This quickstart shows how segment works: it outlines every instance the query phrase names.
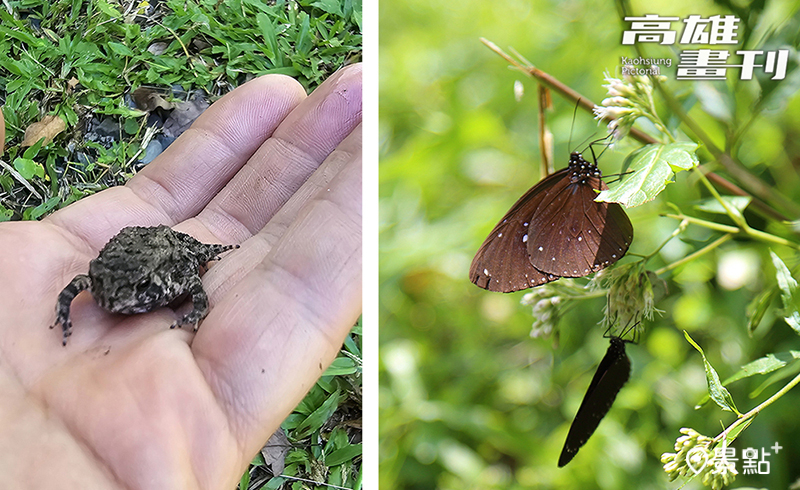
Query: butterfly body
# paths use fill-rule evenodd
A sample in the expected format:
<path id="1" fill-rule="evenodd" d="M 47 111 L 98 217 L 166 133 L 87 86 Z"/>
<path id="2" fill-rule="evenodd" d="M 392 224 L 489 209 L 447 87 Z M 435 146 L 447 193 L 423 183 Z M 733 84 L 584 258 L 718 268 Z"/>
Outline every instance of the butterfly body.
<path id="1" fill-rule="evenodd" d="M 611 407 L 618 393 L 629 378 L 631 366 L 630 361 L 625 351 L 625 341 L 618 337 L 611 337 L 609 347 L 592 380 L 570 428 L 557 465 L 561 468 L 571 461 L 580 448 L 587 442 Z"/>
<path id="2" fill-rule="evenodd" d="M 607 189 L 597 165 L 584 159 L 580 153 L 575 152 L 570 155 L 569 165 L 545 178 L 526 192 L 494 228 L 477 253 L 470 268 L 470 280 L 478 286 L 491 291 L 512 292 L 538 286 L 565 277 L 582 277 L 611 265 L 625 254 L 633 238 L 633 228 L 620 204 L 593 201 L 598 192 Z"/>

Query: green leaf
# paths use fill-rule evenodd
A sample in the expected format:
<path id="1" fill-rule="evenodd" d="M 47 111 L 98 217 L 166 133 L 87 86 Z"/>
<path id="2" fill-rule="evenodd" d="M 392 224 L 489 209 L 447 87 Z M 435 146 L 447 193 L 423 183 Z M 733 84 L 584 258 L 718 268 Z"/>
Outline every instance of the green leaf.
<path id="1" fill-rule="evenodd" d="M 139 121 L 133 118 L 126 118 L 123 127 L 124 131 L 128 134 L 132 135 L 136 134 L 139 130 Z"/>
<path id="2" fill-rule="evenodd" d="M 352 335 L 348 335 L 344 342 L 344 346 L 347 350 L 347 351 L 355 356 L 360 358 L 362 356 L 361 351 L 359 347 L 354 339 Z M 355 330 L 352 331 L 355 333 Z"/>
<path id="3" fill-rule="evenodd" d="M 26 65 L 9 58 L 1 54 L 0 55 L 0 67 L 5 69 L 12 74 L 22 77 L 30 77 L 31 75 L 28 71 Z"/>
<path id="4" fill-rule="evenodd" d="M 328 437 L 328 441 L 324 448 L 324 453 L 331 453 L 337 450 L 345 447 L 350 445 L 349 437 L 346 430 L 341 427 L 335 427 L 330 433 Z"/>
<path id="5" fill-rule="evenodd" d="M 294 435 L 295 439 L 301 439 L 307 436 L 313 432 L 319 430 L 323 425 L 337 409 L 342 396 L 339 390 L 337 390 L 327 398 L 319 408 L 313 412 L 302 422 L 298 426 Z"/>
<path id="6" fill-rule="evenodd" d="M 95 4 L 99 10 L 107 15 L 112 18 L 121 18 L 122 14 L 116 9 L 110 5 L 104 0 L 95 0 Z"/>
<path id="7" fill-rule="evenodd" d="M 45 162 L 45 170 L 48 177 L 50 181 L 50 189 L 52 194 L 57 195 L 58 193 L 58 176 L 55 169 L 55 162 L 58 155 L 54 152 L 47 155 Z"/>
<path id="8" fill-rule="evenodd" d="M 707 359 L 703 351 L 698 344 L 697 345 L 684 329 L 684 334 L 687 341 L 701 353 L 705 368 L 709 394 L 710 398 L 724 410 L 733 412 L 740 415 L 729 392 L 722 384 L 717 373 Z"/>
<path id="9" fill-rule="evenodd" d="M 737 216 L 741 216 L 744 210 L 752 200 L 752 196 L 721 196 L 721 198 L 726 204 Z M 727 211 L 717 199 L 713 198 L 708 198 L 695 207 L 696 209 L 715 214 L 721 214 L 726 215 Z"/>
<path id="10" fill-rule="evenodd" d="M 336 450 L 332 452 L 325 457 L 325 463 L 329 466 L 336 466 L 352 460 L 362 454 L 362 444 L 354 444 Z"/>
<path id="11" fill-rule="evenodd" d="M 770 353 L 763 357 L 755 360 L 741 367 L 739 371 L 722 382 L 725 387 L 736 381 L 756 375 L 767 374 L 787 366 L 791 362 L 800 359 L 800 351 L 793 350 L 774 354 Z M 707 394 L 698 402 L 698 406 L 702 406 L 710 399 Z"/>
<path id="12" fill-rule="evenodd" d="M 1 205 L 0 206 L 0 222 L 6 221 L 10 220 L 13 215 L 13 211 L 8 209 Z"/>
<path id="13" fill-rule="evenodd" d="M 362 31 L 362 2 L 359 0 L 354 3 L 352 15 L 352 19 L 357 25 L 360 31 Z"/>
<path id="14" fill-rule="evenodd" d="M 728 433 L 727 438 L 729 444 L 733 442 L 743 430 L 745 430 L 755 419 L 758 414 L 757 412 L 744 422 L 734 428 Z"/>
<path id="15" fill-rule="evenodd" d="M 747 307 L 746 312 L 746 316 L 748 320 L 747 330 L 750 335 L 759 325 L 773 300 L 779 291 L 777 285 L 763 291 L 753 299 Z"/>
<path id="16" fill-rule="evenodd" d="M 300 16 L 302 19 L 300 28 L 296 43 L 295 44 L 297 53 L 304 56 L 308 57 L 312 45 L 312 41 L 309 32 L 309 15 L 301 11 Z"/>
<path id="17" fill-rule="evenodd" d="M 741 367 L 740 371 L 724 381 L 725 386 L 726 385 L 744 378 L 759 374 L 766 374 L 786 366 L 789 362 L 800 359 L 800 351 L 793 350 L 774 354 L 770 353 L 763 357 L 755 360 Z"/>
<path id="18" fill-rule="evenodd" d="M 800 363 L 792 363 L 781 369 L 773 372 L 756 388 L 749 394 L 751 399 L 760 396 L 765 390 L 778 383 L 780 383 L 789 378 L 792 378 L 800 372 Z"/>
<path id="19" fill-rule="evenodd" d="M 323 374 L 323 376 L 333 376 L 354 374 L 359 371 L 358 367 L 353 359 L 346 357 L 337 357 L 334 361 Z"/>
<path id="20" fill-rule="evenodd" d="M 124 56 L 132 57 L 136 54 L 134 52 L 122 43 L 114 42 L 108 42 L 108 45 L 114 53 Z"/>
<path id="21" fill-rule="evenodd" d="M 240 490 L 247 490 L 249 486 L 250 482 L 250 468 L 248 467 L 245 471 L 240 480 L 240 482 L 238 488 Z"/>
<path id="22" fill-rule="evenodd" d="M 27 158 L 19 157 L 14 160 L 13 166 L 25 180 L 29 180 L 36 176 L 43 178 L 44 176 L 44 168 L 39 163 Z"/>
<path id="23" fill-rule="evenodd" d="M 286 479 L 281 477 L 276 476 L 267 481 L 266 484 L 260 487 L 259 490 L 277 490 L 281 488 Z"/>
<path id="24" fill-rule="evenodd" d="M 337 0 L 319 0 L 311 4 L 312 6 L 320 9 L 326 12 L 342 17 L 343 15 L 341 9 L 340 2 Z"/>
<path id="25" fill-rule="evenodd" d="M 274 66 L 283 66 L 279 62 L 282 58 L 280 55 L 277 42 L 277 38 L 274 24 L 266 14 L 262 13 L 258 13 L 256 19 L 266 46 L 268 52 L 267 55 Z"/>
<path id="26" fill-rule="evenodd" d="M 800 335 L 800 312 L 798 312 L 798 306 L 797 283 L 786 266 L 776 254 L 770 250 L 772 261 L 776 269 L 776 275 L 778 286 L 781 292 L 781 297 L 783 304 L 785 318 L 785 322 Z"/>
<path id="27" fill-rule="evenodd" d="M 287 464 L 287 468 L 290 463 L 312 463 L 312 458 L 309 452 L 299 449 L 292 449 L 286 456 L 285 460 Z M 286 472 L 287 475 L 291 473 Z"/>
<path id="28" fill-rule="evenodd" d="M 44 142 L 44 138 L 40 138 L 38 141 L 24 151 L 22 157 L 30 160 L 34 159 L 38 154 Z"/>
<path id="29" fill-rule="evenodd" d="M 60 200 L 59 196 L 54 196 L 49 199 L 43 203 L 35 207 L 25 209 L 23 212 L 23 220 L 35 220 L 56 207 Z"/>
<path id="30" fill-rule="evenodd" d="M 653 199 L 671 182 L 675 172 L 683 170 L 688 170 L 696 166 L 699 162 L 695 154 L 697 144 L 689 142 L 667 144 L 654 144 L 648 145 L 638 150 L 631 155 L 630 169 L 633 173 L 624 177 L 621 181 L 609 189 L 601 192 L 595 200 L 599 202 L 618 202 L 627 207 L 635 207 Z"/>
<path id="31" fill-rule="evenodd" d="M 329 395 L 319 385 L 319 380 L 309 391 L 304 398 L 295 409 L 295 412 L 305 415 L 308 415 L 318 408 L 325 400 Z M 284 427 L 288 429 L 292 427 Z"/>

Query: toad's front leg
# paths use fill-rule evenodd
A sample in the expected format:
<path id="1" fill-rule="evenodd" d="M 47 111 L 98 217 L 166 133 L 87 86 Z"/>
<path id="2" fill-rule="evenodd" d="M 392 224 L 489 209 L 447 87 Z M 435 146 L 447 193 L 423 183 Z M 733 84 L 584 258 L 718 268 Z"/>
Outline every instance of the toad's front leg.
<path id="1" fill-rule="evenodd" d="M 198 329 L 198 323 L 207 316 L 209 307 L 208 298 L 202 286 L 202 282 L 199 276 L 193 276 L 188 286 L 188 292 L 191 296 L 193 305 L 193 310 L 188 313 L 179 320 L 172 324 L 171 328 L 179 327 L 190 324 L 194 325 L 193 331 L 196 332 Z"/>
<path id="2" fill-rule="evenodd" d="M 82 291 L 91 288 L 91 280 L 89 276 L 81 274 L 76 276 L 61 292 L 58 297 L 56 308 L 56 320 L 54 324 L 50 326 L 52 330 L 56 325 L 61 324 L 63 332 L 63 338 L 62 345 L 66 346 L 68 338 L 71 334 L 70 306 L 73 299 Z"/>

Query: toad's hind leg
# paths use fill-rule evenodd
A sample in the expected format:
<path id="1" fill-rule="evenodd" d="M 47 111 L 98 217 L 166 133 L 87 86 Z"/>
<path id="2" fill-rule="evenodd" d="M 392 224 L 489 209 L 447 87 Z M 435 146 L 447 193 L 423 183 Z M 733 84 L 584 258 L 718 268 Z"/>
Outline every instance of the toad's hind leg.
<path id="1" fill-rule="evenodd" d="M 198 323 L 207 316 L 209 307 L 208 298 L 202 286 L 202 282 L 199 276 L 194 276 L 189 285 L 188 291 L 191 296 L 193 305 L 193 309 L 179 320 L 173 323 L 170 328 L 180 327 L 183 325 L 194 325 L 193 331 L 198 331 Z"/>
<path id="2" fill-rule="evenodd" d="M 52 330 L 56 325 L 61 324 L 63 333 L 62 345 L 66 346 L 68 338 L 71 334 L 70 306 L 73 299 L 82 291 L 91 288 L 91 279 L 86 275 L 81 274 L 76 276 L 61 292 L 58 297 L 56 308 L 56 320 L 54 324 L 50 326 Z"/>

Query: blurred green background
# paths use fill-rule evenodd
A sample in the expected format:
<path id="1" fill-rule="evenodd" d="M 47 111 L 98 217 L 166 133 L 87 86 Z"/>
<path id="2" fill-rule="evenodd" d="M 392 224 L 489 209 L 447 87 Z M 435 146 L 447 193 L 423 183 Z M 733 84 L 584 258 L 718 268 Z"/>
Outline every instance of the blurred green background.
<path id="1" fill-rule="evenodd" d="M 781 318 L 777 299 L 751 338 L 747 332 L 747 304 L 776 280 L 765 243 L 739 238 L 665 275 L 670 293 L 656 306 L 665 313 L 648 324 L 639 344 L 626 347 L 633 366 L 631 377 L 597 431 L 566 468 L 555 466 L 570 424 L 608 344 L 600 327 L 604 298 L 580 301 L 561 319 L 559 340 L 530 338 L 531 308 L 519 305 L 523 293 L 503 294 L 479 290 L 467 279 L 470 260 L 488 233 L 519 196 L 539 180 L 536 85 L 479 42 L 483 36 L 505 49 L 511 46 L 541 69 L 598 103 L 605 97 L 603 71 L 620 76 L 620 56 L 637 56 L 633 48 L 620 46 L 623 25 L 613 2 L 588 0 L 558 1 L 527 0 L 483 1 L 406 0 L 380 3 L 380 315 L 380 483 L 381 489 L 678 488 L 681 480 L 669 484 L 659 459 L 662 453 L 671 451 L 682 426 L 713 437 L 736 418 L 712 404 L 693 409 L 707 391 L 701 356 L 683 338 L 682 329 L 690 332 L 724 380 L 743 364 L 770 353 L 799 349 L 798 337 Z M 800 144 L 800 98 L 794 96 L 797 81 L 787 80 L 785 94 L 751 124 L 735 151 L 750 171 L 798 204 L 800 200 Z M 785 448 L 771 457 L 770 475 L 739 475 L 733 487 L 786 488 L 800 476 L 800 423 L 796 409 L 800 395 L 795 389 L 764 411 L 733 445 L 736 449 L 770 447 L 777 441 Z M 748 119 L 759 90 L 757 81 L 705 86 L 704 108 L 696 103 L 697 84 L 673 80 L 678 55 L 648 44 L 649 54 L 673 58 L 668 89 L 680 95 L 718 146 L 725 147 L 725 135 Z M 627 210 L 636 231 L 629 254 L 649 254 L 678 226 L 675 220 L 659 216 L 673 202 L 688 214 L 704 216 L 692 206 L 708 196 L 693 176 L 683 172 L 655 201 Z M 573 103 L 553 94 L 554 110 L 547 115 L 554 135 L 556 169 L 566 166 L 568 155 L 586 139 L 605 136 L 605 128 L 581 111 L 573 121 Z M 800 370 L 796 362 L 773 374 L 739 381 L 728 388 L 743 413 L 772 395 Z M 719 237 L 718 233 L 692 225 L 679 239 L 674 239 L 647 265 L 653 270 L 673 262 Z M 632 13 L 706 17 L 731 11 L 711 2 L 634 2 Z M 752 3 L 738 12 L 749 12 L 756 39 L 796 14 L 797 2 Z M 602 156 L 599 164 L 605 175 L 617 172 L 634 145 L 624 144 Z M 748 213 L 751 225 L 799 241 L 786 227 Z M 736 108 L 725 124 L 704 113 L 721 92 L 717 107 Z M 794 271 L 798 262 L 790 249 L 771 246 Z M 525 96 L 517 103 L 512 89 L 517 79 L 524 83 Z M 798 30 L 791 26 L 783 41 L 796 48 Z M 684 488 L 704 488 L 696 481 Z M 726 85 L 735 94 L 724 98 Z"/>

